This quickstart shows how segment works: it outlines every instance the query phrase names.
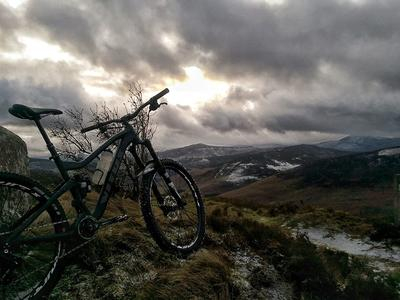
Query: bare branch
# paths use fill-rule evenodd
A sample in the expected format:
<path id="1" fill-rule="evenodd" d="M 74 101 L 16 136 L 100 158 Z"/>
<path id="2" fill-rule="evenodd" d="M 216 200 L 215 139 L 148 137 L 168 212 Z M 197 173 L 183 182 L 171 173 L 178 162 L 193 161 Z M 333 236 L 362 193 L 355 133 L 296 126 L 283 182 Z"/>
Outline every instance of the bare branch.
<path id="1" fill-rule="evenodd" d="M 51 136 L 56 137 L 58 141 L 57 145 L 57 149 L 62 156 L 69 159 L 78 160 L 81 155 L 92 153 L 96 146 L 122 130 L 122 125 L 118 124 L 114 124 L 108 127 L 106 131 L 98 131 L 97 135 L 91 134 L 81 133 L 81 129 L 87 126 L 87 123 L 99 123 L 122 117 L 125 114 L 134 112 L 144 103 L 143 98 L 143 90 L 140 82 L 131 82 L 128 87 L 128 96 L 126 100 L 123 104 L 123 113 L 121 114 L 117 107 L 111 107 L 105 103 L 98 104 L 88 109 L 74 107 L 65 111 L 65 117 L 55 119 L 51 125 L 50 132 Z M 141 111 L 137 117 L 131 123 L 131 124 L 141 139 L 152 139 L 156 129 L 150 118 L 150 112 L 146 111 Z M 125 156 L 123 162 L 123 168 L 121 168 L 121 177 L 118 181 L 122 182 L 127 178 L 131 183 L 135 182 L 136 178 L 133 171 L 136 169 L 134 159 Z M 147 154 L 143 146 L 139 145 L 136 149 L 138 155 L 143 161 L 147 161 Z"/>

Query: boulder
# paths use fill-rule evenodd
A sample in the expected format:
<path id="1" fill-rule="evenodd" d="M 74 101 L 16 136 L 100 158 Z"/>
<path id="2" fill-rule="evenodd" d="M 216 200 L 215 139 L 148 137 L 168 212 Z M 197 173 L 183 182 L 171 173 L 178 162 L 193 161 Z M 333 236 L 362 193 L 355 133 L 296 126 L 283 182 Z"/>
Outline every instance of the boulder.
<path id="1" fill-rule="evenodd" d="M 29 161 L 28 156 L 27 147 L 24 141 L 18 136 L 5 128 L 0 126 L 0 171 L 5 171 L 25 175 L 29 175 Z"/>

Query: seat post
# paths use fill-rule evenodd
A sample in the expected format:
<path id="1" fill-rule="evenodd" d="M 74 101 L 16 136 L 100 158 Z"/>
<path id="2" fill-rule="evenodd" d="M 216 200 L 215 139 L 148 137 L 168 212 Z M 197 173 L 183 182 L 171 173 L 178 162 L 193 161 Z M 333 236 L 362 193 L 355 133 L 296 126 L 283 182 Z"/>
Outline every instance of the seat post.
<path id="1" fill-rule="evenodd" d="M 60 158 L 59 155 L 56 150 L 55 147 L 50 140 L 50 139 L 42 125 L 39 119 L 35 119 L 34 121 L 40 132 L 42 136 L 51 155 L 50 159 L 53 159 L 61 174 L 64 179 L 67 180 L 69 179 L 69 176 L 67 172 L 64 167 L 63 163 Z"/>

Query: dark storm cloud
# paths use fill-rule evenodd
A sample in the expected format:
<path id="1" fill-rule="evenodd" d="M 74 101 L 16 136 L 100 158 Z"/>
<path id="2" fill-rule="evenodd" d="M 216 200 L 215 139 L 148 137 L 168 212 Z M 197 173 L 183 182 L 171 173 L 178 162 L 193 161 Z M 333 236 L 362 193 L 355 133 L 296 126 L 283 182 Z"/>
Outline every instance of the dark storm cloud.
<path id="1" fill-rule="evenodd" d="M 8 113 L 8 108 L 13 104 L 18 103 L 36 107 L 45 107 L 61 109 L 69 108 L 73 106 L 84 107 L 87 100 L 87 96 L 80 83 L 76 78 L 75 71 L 62 63 L 39 62 L 33 63 L 24 63 L 20 62 L 20 68 L 17 68 L 11 63 L 0 62 L 0 105 L 2 108 L 0 111 L 0 122 L 5 123 L 15 121 Z"/>
<path id="2" fill-rule="evenodd" d="M 197 117 L 205 127 L 224 133 L 236 130 L 251 133 L 256 133 L 266 129 L 272 132 L 283 134 L 290 132 L 311 132 L 366 135 L 370 134 L 383 135 L 387 134 L 397 135 L 400 130 L 400 96 L 397 91 L 385 92 L 382 88 L 372 87 L 367 88 L 362 84 L 354 84 L 347 88 L 343 88 L 337 91 L 335 87 L 326 87 L 321 83 L 316 90 L 310 90 L 307 95 L 300 93 L 298 95 L 289 97 L 276 95 L 272 93 L 251 93 L 241 101 L 232 101 L 232 95 L 236 92 L 231 92 L 228 97 L 217 103 L 211 103 L 203 106 L 197 113 Z M 255 107 L 251 109 L 246 108 L 246 100 L 255 103 Z M 317 99 L 316 103 L 313 99 Z"/>
<path id="3" fill-rule="evenodd" d="M 204 129 L 193 121 L 193 112 L 191 108 L 187 106 L 183 106 L 179 105 L 174 106 L 170 105 L 162 108 L 164 109 L 157 115 L 157 122 L 162 125 L 168 127 L 168 129 L 178 134 L 184 134 L 188 135 L 193 134 L 197 134 Z"/>
<path id="4" fill-rule="evenodd" d="M 211 54 L 207 61 L 208 68 L 218 73 L 224 72 L 228 77 L 256 76 L 263 73 L 270 73 L 286 80 L 293 77 L 308 79 L 318 75 L 318 69 L 321 63 L 332 63 L 369 80 L 375 80 L 396 88 L 399 83 L 400 67 L 399 36 L 400 20 L 399 16 L 400 2 L 396 0 L 380 1 L 367 1 L 363 4 L 356 4 L 349 1 L 299 0 L 288 0 L 283 6 L 269 6 L 261 1 L 255 2 L 223 0 L 219 1 L 206 0 L 202 1 L 181 0 L 178 15 L 180 25 L 178 29 L 187 43 L 193 44 Z"/>
<path id="5" fill-rule="evenodd" d="M 400 130 L 400 123 L 399 121 L 400 111 L 395 112 L 380 112 L 352 110 L 347 107 L 338 107 L 319 106 L 315 107 L 310 107 L 306 114 L 299 113 L 295 114 L 274 115 L 269 117 L 262 126 L 278 133 L 284 133 L 288 131 L 296 132 L 305 132 L 309 131 L 330 133 L 364 135 L 384 135 L 386 134 L 397 135 Z"/>
<path id="6" fill-rule="evenodd" d="M 95 37 L 95 32 L 92 28 L 93 24 L 88 24 L 91 18 L 87 18 L 84 11 L 72 3 L 64 3 L 57 1 L 47 1 L 39 0 L 37 1 L 30 1 L 27 10 L 27 16 L 29 20 L 40 25 L 48 30 L 51 39 L 55 40 L 67 48 L 71 49 L 80 53 L 86 53 L 91 54 L 96 52 Z"/>
<path id="7" fill-rule="evenodd" d="M 223 79 L 233 86 L 225 98 L 208 102 L 196 111 L 185 107 L 169 107 L 159 118 L 159 122 L 179 136 L 201 134 L 212 131 L 215 139 L 243 131 L 244 135 L 267 131 L 278 134 L 314 132 L 368 134 L 392 134 L 399 130 L 400 102 L 400 0 L 365 1 L 335 0 L 287 0 L 281 5 L 268 5 L 265 1 L 215 0 L 166 0 L 144 1 L 135 0 L 107 1 L 67 1 L 33 0 L 27 3 L 25 19 L 20 20 L 0 4 L 0 42 L 5 38 L 10 45 L 16 43 L 15 28 L 23 23 L 32 32 L 72 53 L 78 58 L 88 61 L 109 71 L 121 71 L 127 78 L 142 79 L 145 85 L 159 84 L 167 77 L 182 78 L 182 67 L 194 65 L 202 69 L 208 77 Z M 86 100 L 77 76 L 73 71 L 64 85 L 57 76 L 47 76 L 48 80 L 28 81 L 29 76 L 36 77 L 35 70 L 28 70 L 20 79 L 17 75 L 4 76 L 9 70 L 0 70 L 0 94 L 27 99 L 31 94 L 40 105 L 63 99 L 63 103 L 71 103 L 73 98 Z"/>
<path id="8" fill-rule="evenodd" d="M 197 113 L 197 117 L 203 126 L 222 132 L 226 132 L 236 130 L 248 132 L 255 131 L 258 129 L 259 125 L 255 122 L 251 112 L 248 112 L 243 109 L 243 105 L 249 100 L 259 100 L 260 95 L 255 92 L 238 86 L 234 86 L 229 91 L 227 97 L 218 101 L 205 104 Z"/>
<path id="9" fill-rule="evenodd" d="M 129 76 L 137 75 L 147 77 L 146 72 L 158 72 L 178 76 L 182 75 L 177 58 L 162 42 L 163 34 L 172 31 L 168 24 L 172 16 L 167 16 L 168 9 L 167 4 L 162 1 L 145 2 L 141 1 L 68 1 L 34 0 L 29 3 L 26 14 L 28 19 L 45 31 L 54 42 L 59 43 L 64 47 L 79 56 L 84 57 L 93 63 L 104 67 L 110 70 L 122 70 Z"/>
<path id="10" fill-rule="evenodd" d="M 398 88 L 400 75 L 399 33 L 400 23 L 400 2 L 396 0 L 376 1 L 371 0 L 361 4 L 349 1 L 329 0 L 287 0 L 284 5 L 271 6 L 262 1 L 215 0 L 137 1 L 65 1 L 35 0 L 29 2 L 26 15 L 28 20 L 36 24 L 54 40 L 73 52 L 109 69 L 117 69 L 140 74 L 161 72 L 173 76 L 182 76 L 180 67 L 190 64 L 198 64 L 217 75 L 229 78 L 258 77 L 267 74 L 286 80 L 294 78 L 308 80 L 318 76 L 321 63 L 329 63 L 344 69 L 358 77 L 383 83 L 392 88 Z M 171 51 L 162 41 L 166 34 L 177 36 L 176 49 Z"/>
<path id="11" fill-rule="evenodd" d="M 400 130 L 400 110 L 379 112 L 354 110 L 344 106 L 336 107 L 325 106 L 316 106 L 304 107 L 300 110 L 282 113 L 270 112 L 244 112 L 239 109 L 223 109 L 219 108 L 211 110 L 207 109 L 201 112 L 201 120 L 203 125 L 214 130 L 221 132 L 226 132 L 237 130 L 244 132 L 256 133 L 264 129 L 268 129 L 269 131 L 283 134 L 287 132 L 322 132 L 326 133 L 369 134 L 397 134 Z"/>
<path id="12" fill-rule="evenodd" d="M 8 80 L 0 79 L 0 102 L 3 107 L 8 107 L 15 103 L 20 103 L 37 106 L 59 108 L 67 104 L 72 106 L 78 104 L 82 105 L 82 96 L 76 88 L 76 82 L 66 83 L 59 85 L 49 84 L 51 85 L 34 83 L 29 81 Z"/>

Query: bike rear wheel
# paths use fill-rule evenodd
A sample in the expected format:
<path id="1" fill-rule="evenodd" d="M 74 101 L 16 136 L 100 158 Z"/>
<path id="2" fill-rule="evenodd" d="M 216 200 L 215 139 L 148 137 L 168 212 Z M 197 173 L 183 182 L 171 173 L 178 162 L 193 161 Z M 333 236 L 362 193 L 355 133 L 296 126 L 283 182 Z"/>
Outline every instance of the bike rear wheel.
<path id="1" fill-rule="evenodd" d="M 180 207 L 174 195 L 172 195 L 164 178 L 160 174 L 159 170 L 153 170 L 143 176 L 141 199 L 141 207 L 144 219 L 150 233 L 161 249 L 172 252 L 177 254 L 186 255 L 198 249 L 203 241 L 205 233 L 205 219 L 204 206 L 201 195 L 197 186 L 192 177 L 184 167 L 175 161 L 163 158 L 162 163 L 168 175 L 185 204 Z"/>
<path id="2" fill-rule="evenodd" d="M 2 252 L 0 256 L 0 299 L 33 299 L 45 297 L 51 291 L 58 281 L 63 270 L 61 259 L 65 251 L 65 244 L 61 241 L 53 241 L 30 244 L 21 244 L 7 247 L 3 242 L 11 233 L 14 228 L 20 224 L 46 201 L 48 194 L 46 190 L 28 178 L 18 175 L 6 173 L 0 173 L 0 248 Z M 69 228 L 63 209 L 59 203 L 55 202 L 45 211 L 27 228 L 20 234 L 19 238 L 26 238 L 64 232 Z"/>

